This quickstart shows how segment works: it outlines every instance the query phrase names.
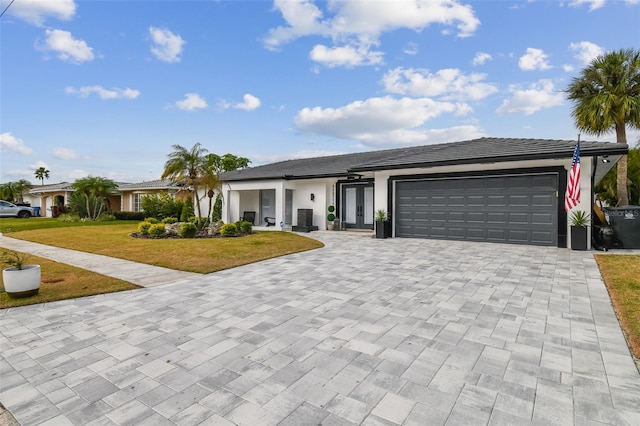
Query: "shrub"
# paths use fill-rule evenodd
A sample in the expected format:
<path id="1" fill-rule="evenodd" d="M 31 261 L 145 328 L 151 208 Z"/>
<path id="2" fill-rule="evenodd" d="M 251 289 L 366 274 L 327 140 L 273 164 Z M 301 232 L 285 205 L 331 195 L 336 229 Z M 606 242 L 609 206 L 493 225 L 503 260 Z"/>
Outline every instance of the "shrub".
<path id="1" fill-rule="evenodd" d="M 239 229 L 242 234 L 251 234 L 252 232 L 252 228 L 253 224 L 251 222 L 245 221 L 240 221 L 238 227 Z"/>
<path id="2" fill-rule="evenodd" d="M 237 235 L 238 230 L 236 225 L 232 223 L 230 223 L 222 226 L 220 232 L 223 237 L 233 237 Z"/>
<path id="3" fill-rule="evenodd" d="M 185 222 L 181 227 L 179 233 L 180 237 L 185 238 L 194 238 L 196 235 L 197 229 L 196 225 L 190 222 Z"/>
<path id="4" fill-rule="evenodd" d="M 143 212 L 122 211 L 120 212 L 115 212 L 113 213 L 116 219 L 119 220 L 130 220 L 143 221 L 145 217 Z"/>
<path id="5" fill-rule="evenodd" d="M 77 214 L 65 213 L 60 215 L 57 218 L 58 221 L 65 222 L 80 222 L 80 218 Z"/>
<path id="6" fill-rule="evenodd" d="M 143 220 L 152 224 L 158 224 L 160 221 L 154 217 L 148 217 Z"/>
<path id="7" fill-rule="evenodd" d="M 151 224 L 150 228 L 149 229 L 149 235 L 155 238 L 158 238 L 164 236 L 166 232 L 165 225 L 162 223 L 157 223 L 155 224 Z"/>
<path id="8" fill-rule="evenodd" d="M 182 209 L 180 216 L 180 221 L 183 222 L 188 222 L 192 216 L 195 216 L 193 205 L 193 200 L 191 196 L 189 196 L 184 203 Z"/>
<path id="9" fill-rule="evenodd" d="M 111 221 L 116 220 L 116 219 L 115 215 L 107 212 L 103 212 L 95 219 L 98 221 Z"/>
<path id="10" fill-rule="evenodd" d="M 144 221 L 138 224 L 138 232 L 142 235 L 147 235 L 149 234 L 149 230 L 152 224 L 151 223 L 147 221 Z"/>
<path id="11" fill-rule="evenodd" d="M 141 207 L 147 217 L 153 217 L 160 220 L 167 217 L 180 217 L 183 206 L 183 202 L 175 199 L 172 195 L 166 192 L 159 194 L 151 194 L 143 195 L 140 200 Z"/>
<path id="12" fill-rule="evenodd" d="M 177 218 L 175 217 L 165 217 L 161 222 L 165 224 L 172 224 L 178 222 Z"/>

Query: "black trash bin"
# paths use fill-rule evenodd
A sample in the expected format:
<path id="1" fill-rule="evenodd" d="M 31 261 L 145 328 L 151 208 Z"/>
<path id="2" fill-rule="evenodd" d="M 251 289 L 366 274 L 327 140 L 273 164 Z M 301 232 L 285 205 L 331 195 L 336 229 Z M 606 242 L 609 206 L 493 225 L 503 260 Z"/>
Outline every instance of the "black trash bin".
<path id="1" fill-rule="evenodd" d="M 625 207 L 609 208 L 605 209 L 605 214 L 607 219 L 614 231 L 614 237 L 622 249 L 636 249 L 640 248 L 640 206 L 623 206 Z"/>

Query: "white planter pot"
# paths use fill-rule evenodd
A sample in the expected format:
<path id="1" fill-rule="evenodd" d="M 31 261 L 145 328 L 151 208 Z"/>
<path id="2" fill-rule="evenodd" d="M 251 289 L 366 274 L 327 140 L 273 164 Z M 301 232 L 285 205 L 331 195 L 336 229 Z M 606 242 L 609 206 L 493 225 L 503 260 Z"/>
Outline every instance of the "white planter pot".
<path id="1" fill-rule="evenodd" d="M 10 298 L 19 298 L 32 296 L 38 293 L 41 281 L 41 270 L 40 265 L 23 265 L 23 269 L 19 271 L 16 267 L 11 267 L 3 270 L 2 274 L 5 290 Z"/>

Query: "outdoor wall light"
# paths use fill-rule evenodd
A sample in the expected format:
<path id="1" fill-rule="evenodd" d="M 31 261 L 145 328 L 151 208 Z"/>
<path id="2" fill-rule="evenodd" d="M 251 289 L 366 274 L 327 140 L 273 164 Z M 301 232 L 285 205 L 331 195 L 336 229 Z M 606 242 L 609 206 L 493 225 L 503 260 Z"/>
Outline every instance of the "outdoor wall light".
<path id="1" fill-rule="evenodd" d="M 610 163 L 610 159 L 609 161 L 608 156 L 606 156 L 606 155 L 602 157 L 602 162 L 605 163 Z"/>
<path id="2" fill-rule="evenodd" d="M 311 201 L 314 201 L 315 200 L 315 196 L 314 193 L 311 193 L 310 196 Z"/>

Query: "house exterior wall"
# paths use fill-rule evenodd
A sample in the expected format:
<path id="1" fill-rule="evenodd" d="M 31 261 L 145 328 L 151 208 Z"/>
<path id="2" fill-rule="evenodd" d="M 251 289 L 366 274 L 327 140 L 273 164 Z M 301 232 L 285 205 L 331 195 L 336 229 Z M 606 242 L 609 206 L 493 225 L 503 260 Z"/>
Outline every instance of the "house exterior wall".
<path id="1" fill-rule="evenodd" d="M 313 224 L 324 230 L 327 226 L 326 215 L 328 206 L 336 201 L 331 200 L 332 189 L 337 179 L 283 180 L 273 180 L 242 182 L 228 182 L 223 185 L 223 191 L 225 195 L 223 203 L 223 222 L 228 223 L 238 221 L 244 211 L 255 211 L 260 218 L 260 201 L 259 194 L 260 190 L 276 189 L 276 228 L 279 229 L 280 222 L 284 222 L 285 204 L 285 190 L 292 190 L 292 225 L 297 226 L 297 209 L 313 209 Z M 311 200 L 311 194 L 314 194 L 314 201 Z"/>

